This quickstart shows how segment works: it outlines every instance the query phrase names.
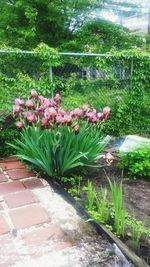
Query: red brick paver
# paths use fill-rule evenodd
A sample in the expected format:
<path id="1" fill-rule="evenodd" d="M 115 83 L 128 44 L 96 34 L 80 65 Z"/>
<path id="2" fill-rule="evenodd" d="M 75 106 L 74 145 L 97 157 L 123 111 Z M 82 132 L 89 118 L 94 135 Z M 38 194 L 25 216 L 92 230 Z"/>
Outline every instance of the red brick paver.
<path id="1" fill-rule="evenodd" d="M 25 167 L 22 162 L 17 160 L 18 161 L 12 161 L 8 162 L 0 163 L 0 165 L 4 171 L 5 170 L 18 169 L 24 169 Z"/>
<path id="2" fill-rule="evenodd" d="M 8 178 L 2 173 L 0 173 L 0 183 L 5 182 L 9 181 L 8 180 Z"/>
<path id="3" fill-rule="evenodd" d="M 33 179 L 28 179 L 24 181 L 23 182 L 24 186 L 28 189 L 33 189 L 40 188 L 44 186 L 42 182 L 39 178 L 31 178 Z"/>
<path id="4" fill-rule="evenodd" d="M 41 190 L 47 190 L 41 179 L 36 177 L 36 176 L 33 172 L 29 171 L 25 165 L 15 157 L 11 157 L 0 161 L 0 168 L 4 169 L 0 173 L 0 245 L 0 267 L 5 267 L 14 266 L 18 261 L 21 267 L 22 260 L 35 257 L 37 260 L 44 255 L 49 255 L 50 252 L 61 250 L 71 247 L 72 243 L 64 239 L 64 233 L 60 227 L 53 222 L 49 209 L 45 210 L 42 206 L 40 200 L 40 194 Z"/>
<path id="5" fill-rule="evenodd" d="M 21 182 L 19 181 L 13 181 L 15 182 L 10 182 L 2 184 L 0 184 L 0 196 L 10 193 L 21 191 L 26 189 L 25 188 Z"/>
<path id="6" fill-rule="evenodd" d="M 44 223 L 50 221 L 50 220 L 47 213 L 46 212 L 40 205 L 34 205 L 30 206 L 24 207 L 10 211 L 10 216 L 14 225 L 17 229 L 29 227 L 35 225 Z"/>
<path id="7" fill-rule="evenodd" d="M 34 231 L 23 234 L 23 240 L 24 240 L 26 244 L 31 245 L 37 246 L 41 246 L 45 243 L 50 241 L 52 239 L 58 238 L 62 238 L 64 236 L 64 232 L 58 226 L 54 224 L 52 224 L 47 227 L 34 230 Z"/>
<path id="8" fill-rule="evenodd" d="M 0 160 L 0 163 L 11 162 L 19 160 L 14 156 L 10 156 L 10 157 Z"/>
<path id="9" fill-rule="evenodd" d="M 36 199 L 34 195 L 31 191 L 27 190 L 24 190 L 26 191 L 15 193 L 17 194 L 9 194 L 4 196 L 4 199 L 9 207 L 12 208 L 17 208 L 17 207 L 26 205 L 31 204 L 36 202 Z"/>
<path id="10" fill-rule="evenodd" d="M 3 234 L 10 232 L 8 231 L 10 230 L 8 225 L 6 221 L 2 215 L 0 215 L 0 235 Z"/>
<path id="11" fill-rule="evenodd" d="M 30 177 L 34 177 L 35 175 L 34 173 L 24 168 L 25 169 L 16 169 L 8 170 L 8 172 L 7 172 L 11 179 L 13 180 L 17 180 Z"/>

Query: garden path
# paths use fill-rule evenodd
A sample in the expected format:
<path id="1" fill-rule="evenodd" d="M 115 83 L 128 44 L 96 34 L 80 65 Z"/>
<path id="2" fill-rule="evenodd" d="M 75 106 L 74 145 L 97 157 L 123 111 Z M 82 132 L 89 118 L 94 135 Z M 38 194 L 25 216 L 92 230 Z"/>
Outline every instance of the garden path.
<path id="1" fill-rule="evenodd" d="M 69 204 L 59 195 L 53 191 L 53 190 L 45 180 L 36 176 L 36 174 L 31 171 L 20 161 L 14 157 L 10 157 L 0 162 L 0 248 L 0 267 L 12 266 L 21 267 L 25 266 L 56 267 L 106 266 L 118 266 L 117 261 L 117 257 L 111 254 L 111 246 L 104 238 L 96 234 L 90 226 L 80 218 L 75 209 Z"/>

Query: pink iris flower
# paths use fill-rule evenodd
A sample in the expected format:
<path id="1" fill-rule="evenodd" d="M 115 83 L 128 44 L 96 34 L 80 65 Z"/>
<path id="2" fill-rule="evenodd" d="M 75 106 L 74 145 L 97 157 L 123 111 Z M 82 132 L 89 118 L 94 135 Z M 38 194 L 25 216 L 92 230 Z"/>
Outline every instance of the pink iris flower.
<path id="1" fill-rule="evenodd" d="M 105 115 L 110 113 L 110 107 L 106 106 L 108 107 L 103 108 L 103 114 Z"/>
<path id="2" fill-rule="evenodd" d="M 45 127 L 48 126 L 49 122 L 49 120 L 45 118 L 42 118 L 41 122 L 41 126 Z"/>
<path id="3" fill-rule="evenodd" d="M 23 105 L 24 104 L 24 100 L 19 98 L 16 98 L 15 101 L 15 105 Z"/>
<path id="4" fill-rule="evenodd" d="M 22 121 L 18 121 L 17 120 L 16 125 L 18 128 L 23 128 L 24 125 Z"/>
<path id="5" fill-rule="evenodd" d="M 58 104 L 61 100 L 61 98 L 60 94 L 56 94 L 54 98 L 54 99 Z"/>
<path id="6" fill-rule="evenodd" d="M 64 123 L 65 121 L 63 116 L 59 115 L 57 115 L 56 118 L 56 123 L 60 125 Z"/>
<path id="7" fill-rule="evenodd" d="M 86 112 L 89 110 L 89 105 L 88 104 L 84 104 L 82 107 L 83 111 Z"/>
<path id="8" fill-rule="evenodd" d="M 28 113 L 26 117 L 27 121 L 31 123 L 31 122 L 35 122 L 35 115 L 31 113 L 29 115 Z"/>
<path id="9" fill-rule="evenodd" d="M 27 108 L 28 107 L 29 108 L 33 108 L 34 106 L 33 101 L 31 100 L 27 100 L 25 104 Z"/>
<path id="10" fill-rule="evenodd" d="M 31 96 L 33 97 L 37 97 L 38 95 L 37 91 L 34 89 L 32 89 L 31 92 Z"/>
<path id="11" fill-rule="evenodd" d="M 72 120 L 72 116 L 70 115 L 64 115 L 64 119 L 66 123 L 71 123 Z"/>
<path id="12" fill-rule="evenodd" d="M 13 107 L 13 111 L 14 115 L 15 113 L 19 113 L 21 110 L 21 109 L 20 105 L 14 105 Z"/>
<path id="13" fill-rule="evenodd" d="M 64 109 L 58 109 L 58 114 L 62 115 L 63 117 L 66 113 L 66 111 Z"/>
<path id="14" fill-rule="evenodd" d="M 104 118 L 104 114 L 102 112 L 98 112 L 100 113 L 97 113 L 97 117 L 100 121 L 101 120 Z"/>
<path id="15" fill-rule="evenodd" d="M 49 99 L 49 106 L 51 107 L 55 107 L 56 105 L 56 101 L 52 100 L 54 99 Z"/>
<path id="16" fill-rule="evenodd" d="M 73 110 L 73 114 L 74 116 L 81 117 L 83 112 L 83 110 L 79 108 L 77 108 Z"/>

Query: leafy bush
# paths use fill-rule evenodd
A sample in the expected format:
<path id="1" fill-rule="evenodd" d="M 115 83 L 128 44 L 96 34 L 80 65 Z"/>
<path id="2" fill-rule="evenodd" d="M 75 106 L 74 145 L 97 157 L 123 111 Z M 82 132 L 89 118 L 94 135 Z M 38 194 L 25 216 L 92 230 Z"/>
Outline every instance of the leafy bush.
<path id="1" fill-rule="evenodd" d="M 20 133 L 19 129 L 15 129 L 17 128 L 13 125 L 14 126 L 11 126 L 5 129 L 1 129 L 0 132 L 0 158 L 2 158 L 10 155 L 15 153 L 14 148 L 10 147 L 7 143 L 12 142 L 12 140 L 14 140 L 18 138 L 19 138 L 20 134 Z"/>
<path id="2" fill-rule="evenodd" d="M 1 113 L 0 116 L 0 158 L 7 156 L 14 153 L 14 149 L 10 148 L 10 146 L 8 146 L 7 142 L 12 142 L 10 141 L 14 140 L 19 137 L 20 133 L 20 130 L 15 127 L 12 123 L 12 116 L 8 113 Z"/>
<path id="3" fill-rule="evenodd" d="M 63 175 L 71 171 L 76 168 L 83 167 L 87 167 L 95 165 L 95 161 L 99 159 L 100 153 L 106 144 L 107 139 L 100 140 L 100 135 L 99 131 L 95 131 L 91 126 L 82 125 L 78 134 L 75 134 L 70 127 L 64 126 L 64 127 L 49 129 L 42 130 L 39 128 L 33 127 L 29 127 L 25 128 L 21 134 L 21 140 L 17 140 L 12 146 L 17 150 L 18 157 L 31 163 L 38 167 L 39 169 L 43 170 L 50 176 Z"/>
<path id="4" fill-rule="evenodd" d="M 11 110 L 12 101 L 13 101 L 15 97 L 19 96 L 25 98 L 28 96 L 29 90 L 35 87 L 39 87 L 39 93 L 45 96 L 49 96 L 52 92 L 53 89 L 50 82 L 49 77 L 49 66 L 56 66 L 60 64 L 59 55 L 57 50 L 49 47 L 45 44 L 41 42 L 33 52 L 38 52 L 35 54 L 24 54 L 18 53 L 21 50 L 2 45 L 1 49 L 8 50 L 13 50 L 17 53 L 12 53 L 1 54 L 0 61 L 0 65 L 2 66 L 0 70 L 0 110 Z"/>
<path id="5" fill-rule="evenodd" d="M 147 146 L 141 146 L 137 148 L 130 152 L 122 153 L 120 154 L 120 158 L 119 167 L 122 168 L 127 169 L 130 175 L 137 176 L 141 176 L 150 177 L 150 146 L 148 143 Z"/>

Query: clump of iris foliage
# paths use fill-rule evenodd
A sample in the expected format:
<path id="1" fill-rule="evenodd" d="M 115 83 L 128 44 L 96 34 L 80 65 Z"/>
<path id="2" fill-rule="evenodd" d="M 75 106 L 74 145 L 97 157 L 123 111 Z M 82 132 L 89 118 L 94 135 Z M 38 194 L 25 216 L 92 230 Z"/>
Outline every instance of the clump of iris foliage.
<path id="1" fill-rule="evenodd" d="M 111 203 L 108 199 L 107 190 L 108 189 L 100 187 L 102 188 L 98 192 L 93 186 L 91 181 L 88 181 L 87 190 L 87 197 L 86 206 L 88 211 L 91 216 L 99 222 L 105 224 L 109 226 L 109 228 L 112 227 L 111 230 L 115 231 L 118 236 L 124 236 L 125 232 L 125 222 L 126 212 L 124 207 L 123 198 L 123 193 L 122 182 L 118 185 L 115 181 L 113 182 L 112 183 L 108 177 L 112 198 L 112 202 Z"/>
<path id="2" fill-rule="evenodd" d="M 25 100 L 19 98 L 15 99 L 15 104 L 13 107 L 13 111 L 17 126 L 22 129 L 20 138 L 10 145 L 17 151 L 17 156 L 22 159 L 34 164 L 37 168 L 46 172 L 50 176 L 60 176 L 69 173 L 78 168 L 98 166 L 96 162 L 101 156 L 100 154 L 107 143 L 109 138 L 101 136 L 100 125 L 109 117 L 110 109 L 109 107 L 105 107 L 101 112 L 97 112 L 96 109 L 91 108 L 86 104 L 81 107 L 83 108 L 77 108 L 69 112 L 69 113 L 60 107 L 61 99 L 60 95 L 56 94 L 54 98 L 49 99 L 39 95 L 35 89 L 33 89 L 29 98 Z"/>

